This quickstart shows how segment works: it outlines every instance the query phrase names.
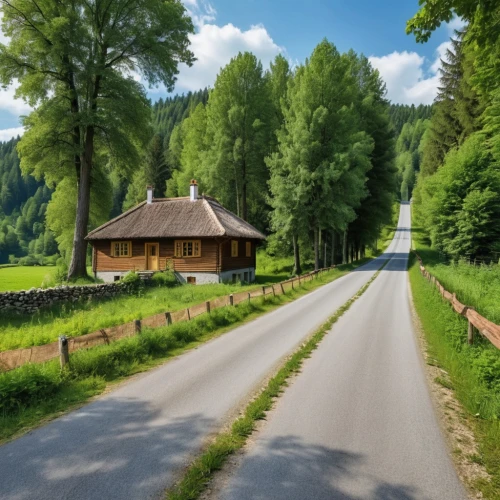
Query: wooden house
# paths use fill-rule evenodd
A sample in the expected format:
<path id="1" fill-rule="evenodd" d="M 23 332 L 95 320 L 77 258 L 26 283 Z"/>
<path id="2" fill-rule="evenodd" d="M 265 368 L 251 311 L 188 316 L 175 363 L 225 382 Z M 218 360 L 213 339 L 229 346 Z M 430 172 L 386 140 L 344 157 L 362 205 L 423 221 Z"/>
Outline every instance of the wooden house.
<path id="1" fill-rule="evenodd" d="M 90 232 L 86 238 L 93 246 L 92 267 L 95 276 L 107 282 L 118 280 L 130 271 L 160 271 L 171 268 L 181 282 L 194 283 L 213 283 L 232 281 L 254 282 L 256 263 L 256 245 L 266 237 L 251 225 L 223 207 L 217 200 L 207 196 L 199 196 L 196 181 L 192 181 L 190 187 L 190 197 L 153 199 L 153 189 L 148 187 L 147 200 Z"/>

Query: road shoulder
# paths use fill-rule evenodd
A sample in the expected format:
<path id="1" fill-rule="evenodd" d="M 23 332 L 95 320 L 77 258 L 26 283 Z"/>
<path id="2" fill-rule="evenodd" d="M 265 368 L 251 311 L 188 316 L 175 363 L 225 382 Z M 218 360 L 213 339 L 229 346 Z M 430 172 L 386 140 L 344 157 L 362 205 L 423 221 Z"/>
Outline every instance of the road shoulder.
<path id="1" fill-rule="evenodd" d="M 478 456 L 479 448 L 473 432 L 473 427 L 469 416 L 455 396 L 450 383 L 448 373 L 436 364 L 435 360 L 429 355 L 429 350 L 423 327 L 413 302 L 410 280 L 408 278 L 408 298 L 417 342 L 421 355 L 427 383 L 437 418 L 449 450 L 451 458 L 460 479 L 466 488 L 469 499 L 483 499 L 484 497 L 480 491 L 472 486 L 479 480 L 491 480 L 484 466 L 474 461 L 474 457 Z"/>

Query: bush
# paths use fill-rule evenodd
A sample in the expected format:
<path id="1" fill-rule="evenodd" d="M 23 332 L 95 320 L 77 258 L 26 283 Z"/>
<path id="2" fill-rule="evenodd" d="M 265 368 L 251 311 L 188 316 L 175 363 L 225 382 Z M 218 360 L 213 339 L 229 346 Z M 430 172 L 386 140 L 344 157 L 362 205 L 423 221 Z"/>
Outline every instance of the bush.
<path id="1" fill-rule="evenodd" d="M 137 273 L 136 273 L 132 271 L 125 275 L 122 281 L 125 283 L 129 292 L 135 292 L 140 290 L 144 288 L 144 282 Z"/>
<path id="2" fill-rule="evenodd" d="M 0 412 L 5 413 L 11 413 L 24 407 L 31 406 L 48 398 L 57 392 L 60 388 L 63 382 L 63 377 L 56 362 L 51 362 L 40 365 L 36 365 L 28 364 L 15 370 L 5 373 L 0 374 Z"/>
<path id="3" fill-rule="evenodd" d="M 29 266 L 40 265 L 39 261 L 33 256 L 31 255 L 27 255 L 29 256 L 22 257 L 19 259 L 18 264 L 24 266 Z"/>
<path id="4" fill-rule="evenodd" d="M 176 279 L 175 275 L 173 271 L 163 271 L 165 272 L 156 273 L 152 276 L 150 284 L 151 286 L 162 287 L 172 287 L 177 285 L 178 283 Z"/>

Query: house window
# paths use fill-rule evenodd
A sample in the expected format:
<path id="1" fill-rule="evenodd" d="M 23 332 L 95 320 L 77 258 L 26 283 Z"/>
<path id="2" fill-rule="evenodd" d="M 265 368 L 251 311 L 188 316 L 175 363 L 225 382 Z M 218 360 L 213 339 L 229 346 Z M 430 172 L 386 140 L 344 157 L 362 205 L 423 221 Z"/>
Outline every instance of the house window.
<path id="1" fill-rule="evenodd" d="M 201 240 L 175 240 L 175 257 L 179 258 L 183 258 L 200 257 L 201 255 Z"/>
<path id="2" fill-rule="evenodd" d="M 111 253 L 113 257 L 131 257 L 132 255 L 132 246 L 130 241 L 120 241 L 118 242 L 112 242 L 111 247 Z"/>
<path id="3" fill-rule="evenodd" d="M 251 242 L 246 242 L 246 257 L 251 257 L 252 255 L 252 246 Z"/>
<path id="4" fill-rule="evenodd" d="M 188 276 L 187 279 L 187 283 L 190 284 L 195 285 L 196 283 L 196 277 Z"/>
<path id="5" fill-rule="evenodd" d="M 231 257 L 238 257 L 238 241 L 236 240 L 232 240 L 231 243 Z"/>

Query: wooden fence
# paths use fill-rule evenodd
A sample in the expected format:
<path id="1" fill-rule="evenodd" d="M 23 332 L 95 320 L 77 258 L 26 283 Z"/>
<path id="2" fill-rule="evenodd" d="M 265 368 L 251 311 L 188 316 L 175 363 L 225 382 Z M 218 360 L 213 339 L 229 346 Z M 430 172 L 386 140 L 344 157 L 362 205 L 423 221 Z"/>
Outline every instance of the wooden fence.
<path id="1" fill-rule="evenodd" d="M 423 276 L 438 289 L 443 298 L 448 301 L 456 312 L 464 317 L 468 320 L 468 343 L 472 345 L 474 336 L 474 328 L 494 345 L 498 349 L 500 349 L 500 326 L 486 319 L 471 307 L 463 304 L 458 300 L 455 293 L 451 293 L 445 289 L 441 283 L 432 275 L 425 268 L 422 260 L 418 254 L 414 252 L 420 264 L 420 271 Z"/>
<path id="2" fill-rule="evenodd" d="M 139 334 L 144 327 L 151 328 L 163 327 L 183 321 L 188 321 L 202 314 L 209 313 L 214 310 L 222 307 L 231 306 L 256 298 L 273 294 L 274 296 L 284 294 L 305 282 L 312 280 L 321 273 L 337 267 L 332 266 L 272 285 L 262 286 L 250 291 L 241 292 L 220 297 L 178 311 L 161 313 L 120 325 L 106 328 L 84 335 L 72 337 L 60 337 L 59 341 L 50 343 L 45 345 L 0 352 L 0 372 L 15 369 L 27 363 L 42 363 L 60 357 L 62 365 L 67 361 L 70 352 L 105 344 Z"/>

